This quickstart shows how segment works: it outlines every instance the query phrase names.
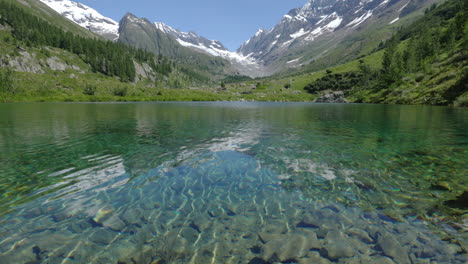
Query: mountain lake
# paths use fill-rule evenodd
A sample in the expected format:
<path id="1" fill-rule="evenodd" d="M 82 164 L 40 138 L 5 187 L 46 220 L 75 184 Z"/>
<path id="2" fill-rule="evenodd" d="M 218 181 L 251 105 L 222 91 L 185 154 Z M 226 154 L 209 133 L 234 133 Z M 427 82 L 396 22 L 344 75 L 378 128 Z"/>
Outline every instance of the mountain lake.
<path id="1" fill-rule="evenodd" d="M 223 102 L 172 103 L 30 103 L 0 104 L 0 263 L 204 263 L 468 263 L 468 109 L 446 107 L 348 104 Z"/>

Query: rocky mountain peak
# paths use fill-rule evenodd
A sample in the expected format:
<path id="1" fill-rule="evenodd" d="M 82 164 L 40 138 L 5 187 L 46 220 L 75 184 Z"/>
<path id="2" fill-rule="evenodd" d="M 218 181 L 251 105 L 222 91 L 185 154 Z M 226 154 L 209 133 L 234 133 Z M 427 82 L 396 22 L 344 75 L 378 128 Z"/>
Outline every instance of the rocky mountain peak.
<path id="1" fill-rule="evenodd" d="M 287 54 L 295 53 L 300 54 L 296 50 L 302 49 L 318 41 L 336 39 L 351 34 L 374 19 L 384 19 L 396 12 L 401 12 L 401 9 L 412 0 L 310 0 L 303 7 L 292 9 L 285 15 L 281 19 L 278 24 L 269 30 L 260 29 L 257 33 L 240 47 L 237 52 L 244 56 L 250 56 L 266 66 Z M 290 61 L 288 66 L 300 65 L 299 55 Z M 398 5 L 400 9 L 394 9 L 387 11 L 388 6 Z"/>
<path id="2" fill-rule="evenodd" d="M 67 0 L 40 0 L 60 14 L 79 25 L 108 39 L 112 40 L 116 40 L 119 36 L 118 32 L 119 24 L 115 21 L 110 18 L 104 16 L 95 10 L 85 5 L 80 3 Z"/>

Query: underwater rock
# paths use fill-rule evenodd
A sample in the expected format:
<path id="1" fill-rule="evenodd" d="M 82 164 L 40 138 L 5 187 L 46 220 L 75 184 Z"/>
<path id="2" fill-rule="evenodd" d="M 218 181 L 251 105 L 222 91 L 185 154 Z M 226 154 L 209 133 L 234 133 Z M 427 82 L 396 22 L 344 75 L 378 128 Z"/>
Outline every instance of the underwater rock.
<path id="1" fill-rule="evenodd" d="M 370 263 L 388 264 L 395 264 L 395 262 L 391 259 L 387 257 L 383 256 L 377 256 L 375 257 L 374 257 Z"/>
<path id="2" fill-rule="evenodd" d="M 113 215 L 113 216 L 109 218 L 102 223 L 103 225 L 104 226 L 109 228 L 115 231 L 121 231 L 125 228 L 126 224 L 116 215 Z"/>
<path id="3" fill-rule="evenodd" d="M 194 228 L 188 227 L 183 227 L 180 232 L 180 236 L 184 238 L 191 243 L 193 243 L 198 239 L 199 235 L 199 233 Z"/>
<path id="4" fill-rule="evenodd" d="M 89 238 L 89 240 L 96 243 L 101 244 L 107 245 L 108 244 L 113 240 L 116 235 L 115 233 L 105 228 L 99 228 L 97 231 L 92 234 Z"/>
<path id="5" fill-rule="evenodd" d="M 326 222 L 325 222 L 320 225 L 320 228 L 314 230 L 319 238 L 324 239 L 330 230 L 336 230 L 340 228 L 341 228 L 341 226 L 334 223 Z"/>
<path id="6" fill-rule="evenodd" d="M 90 219 L 80 219 L 68 225 L 68 229 L 73 232 L 76 233 L 81 233 L 85 230 L 92 227 L 92 225 L 90 221 Z"/>
<path id="7" fill-rule="evenodd" d="M 390 257 L 398 263 L 407 264 L 405 263 L 410 263 L 407 250 L 400 245 L 396 238 L 389 234 L 384 234 L 386 235 L 379 234 L 378 239 L 378 246 L 386 256 Z"/>
<path id="8" fill-rule="evenodd" d="M 377 240 L 378 236 L 378 235 L 380 232 L 380 230 L 378 226 L 371 224 L 373 225 L 369 225 L 365 226 L 365 230 L 373 240 Z"/>
<path id="9" fill-rule="evenodd" d="M 252 217 L 248 217 L 243 215 L 235 215 L 237 216 L 231 218 L 229 222 L 230 223 L 229 225 L 231 229 L 236 231 L 241 232 L 245 230 L 249 230 L 252 227 L 256 225 L 256 219 Z"/>
<path id="10" fill-rule="evenodd" d="M 341 258 L 348 258 L 352 257 L 356 254 L 356 250 L 351 246 L 353 245 L 352 240 L 348 238 L 340 231 L 334 230 L 328 232 L 325 238 L 325 242 L 321 251 L 322 255 L 326 256 L 328 259 L 335 260 Z"/>
<path id="11" fill-rule="evenodd" d="M 300 258 L 299 261 L 300 264 L 329 264 L 333 263 L 329 260 L 320 256 L 319 252 L 315 251 L 310 251 L 307 256 L 308 257 L 302 258 Z"/>
<path id="12" fill-rule="evenodd" d="M 110 214 L 115 210 L 113 206 L 107 205 L 98 210 L 96 214 L 93 218 L 93 220 L 97 223 L 103 224 L 102 223 L 103 221 L 109 217 L 110 217 Z"/>
<path id="13" fill-rule="evenodd" d="M 221 208 L 217 207 L 219 208 L 215 208 L 211 210 L 207 210 L 209 211 L 207 212 L 210 217 L 221 217 L 224 213 L 224 212 Z"/>
<path id="14" fill-rule="evenodd" d="M 465 191 L 455 199 L 453 200 L 446 201 L 444 204 L 449 207 L 461 209 L 468 209 L 468 191 Z"/>
<path id="15" fill-rule="evenodd" d="M 208 220 L 209 215 L 208 217 L 203 214 L 204 215 L 200 214 L 196 216 L 195 215 L 192 221 L 193 225 L 195 225 L 198 229 L 201 233 L 202 232 L 208 229 L 212 223 L 211 222 L 209 218 Z"/>
<path id="16" fill-rule="evenodd" d="M 278 239 L 282 237 L 284 235 L 282 234 L 278 234 L 267 232 L 260 232 L 259 231 L 258 236 L 262 243 L 266 244 L 272 240 Z"/>
<path id="17" fill-rule="evenodd" d="M 418 237 L 417 233 L 411 230 L 407 230 L 405 234 L 404 232 L 399 238 L 400 243 L 407 245 L 414 246 L 416 247 L 420 245 L 420 242 L 418 241 Z"/>
<path id="18" fill-rule="evenodd" d="M 301 228 L 319 228 L 321 221 L 319 220 L 314 216 L 310 214 L 306 214 L 302 219 L 296 226 L 296 227 Z"/>
<path id="19" fill-rule="evenodd" d="M 34 208 L 30 210 L 28 210 L 24 213 L 23 217 L 29 219 L 38 217 L 43 214 L 43 212 L 41 208 Z"/>
<path id="20" fill-rule="evenodd" d="M 269 264 L 269 262 L 263 260 L 263 259 L 256 257 L 252 259 L 247 263 L 250 264 Z"/>
<path id="21" fill-rule="evenodd" d="M 374 241 L 369 235 L 366 231 L 356 228 L 351 228 L 347 230 L 347 233 L 355 237 L 356 237 L 362 241 L 369 244 L 374 242 Z"/>
<path id="22" fill-rule="evenodd" d="M 305 236 L 298 234 L 287 234 L 278 236 L 276 239 L 271 240 L 265 244 L 262 248 L 262 259 L 266 261 L 283 261 L 300 258 L 306 256 L 310 249 L 312 245 L 311 240 L 308 240 Z"/>
<path id="23" fill-rule="evenodd" d="M 412 252 L 414 252 L 416 257 L 419 258 L 430 258 L 435 257 L 438 252 L 435 248 L 429 245 L 425 245 L 417 248 Z"/>
<path id="24" fill-rule="evenodd" d="M 72 216 L 64 212 L 62 212 L 52 215 L 52 219 L 56 222 L 61 222 L 71 217 Z"/>
<path id="25" fill-rule="evenodd" d="M 432 190 L 445 191 L 449 191 L 453 188 L 451 188 L 449 183 L 445 181 L 441 181 L 436 183 L 431 184 L 431 185 L 430 189 Z"/>
<path id="26" fill-rule="evenodd" d="M 314 231 L 308 230 L 305 230 L 301 231 L 305 236 L 310 244 L 310 249 L 319 249 L 322 247 L 321 243 L 317 237 L 316 233 Z"/>
<path id="27" fill-rule="evenodd" d="M 140 209 L 134 208 L 128 208 L 121 216 L 121 218 L 125 223 L 130 224 L 139 224 L 141 221 L 142 213 Z"/>

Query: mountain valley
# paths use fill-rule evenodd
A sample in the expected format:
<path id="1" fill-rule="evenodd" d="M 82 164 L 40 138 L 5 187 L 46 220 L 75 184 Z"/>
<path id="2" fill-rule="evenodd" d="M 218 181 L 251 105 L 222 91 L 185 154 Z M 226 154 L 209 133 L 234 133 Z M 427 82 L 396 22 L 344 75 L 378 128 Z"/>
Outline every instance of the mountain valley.
<path id="1" fill-rule="evenodd" d="M 189 89 L 188 94 L 201 91 L 222 100 L 237 100 L 241 98 L 248 100 L 269 100 L 273 98 L 288 100 L 311 100 L 320 94 L 314 92 L 309 96 L 305 81 L 316 79 L 300 76 L 322 76 L 320 72 L 329 69 L 347 67 L 342 65 L 356 65 L 349 69 L 353 71 L 358 70 L 357 61 L 371 61 L 375 71 L 381 67 L 382 49 L 388 48 L 388 40 L 406 28 L 410 27 L 443 1 L 429 0 L 310 0 L 304 6 L 291 10 L 281 18 L 277 25 L 269 29 L 261 29 L 235 51 L 228 50 L 220 41 L 208 39 L 193 32 L 183 32 L 162 22 L 153 22 L 129 13 L 117 22 L 101 14 L 92 8 L 77 2 L 66 0 L 40 0 L 43 4 L 36 15 L 47 14 L 54 11 L 47 10 L 46 5 L 74 24 L 71 32 L 104 41 L 127 45 L 138 50 L 143 50 L 157 55 L 159 63 L 167 64 L 171 70 L 162 75 L 151 73 L 149 64 L 140 64 L 135 61 L 136 75 L 136 82 L 145 87 L 144 91 L 152 90 L 154 95 L 161 91 L 149 87 L 168 87 Z M 14 66 L 21 64 L 33 64 L 36 68 L 47 67 L 32 73 L 53 73 L 55 66 L 50 67 L 47 61 L 57 60 L 49 57 L 35 62 L 35 53 L 28 52 L 27 48 L 19 52 L 24 58 L 13 59 L 14 42 L 9 46 L 12 53 L 3 55 L 3 64 L 16 72 L 27 71 L 26 66 Z M 464 76 L 466 58 L 462 56 L 456 61 L 463 61 L 450 71 L 457 81 Z M 54 20 L 53 24 L 62 28 L 66 31 L 70 31 L 69 22 Z M 1 0 L 7 2 L 38 6 L 40 2 L 32 0 L 24 2 Z M 91 67 L 91 71 L 106 75 L 107 69 L 98 69 Z M 449 104 L 456 99 L 450 99 L 436 103 Z M 463 33 L 455 41 L 459 44 L 464 37 Z M 397 101 L 401 103 L 414 103 L 410 100 Z M 448 1 L 463 5 L 461 0 Z M 350 98 L 351 101 L 367 101 L 362 99 Z M 452 48 L 457 50 L 463 47 L 458 44 Z M 400 36 L 401 41 L 412 37 Z M 433 74 L 425 69 L 425 75 Z M 426 58 L 432 62 L 436 57 Z M 404 49 L 406 41 L 399 48 Z M 17 38 L 13 29 L 13 38 Z M 76 76 L 75 72 L 68 76 Z M 148 94 L 135 92 L 132 94 Z M 9 33 L 3 33 L 8 38 Z"/>

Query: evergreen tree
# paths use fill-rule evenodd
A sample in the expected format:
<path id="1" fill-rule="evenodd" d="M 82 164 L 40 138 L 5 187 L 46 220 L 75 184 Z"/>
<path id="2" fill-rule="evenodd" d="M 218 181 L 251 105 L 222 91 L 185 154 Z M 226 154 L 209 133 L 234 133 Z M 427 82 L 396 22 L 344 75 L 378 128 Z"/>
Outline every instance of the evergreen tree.
<path id="1" fill-rule="evenodd" d="M 132 48 L 120 43 L 116 43 L 109 41 L 104 41 L 99 39 L 87 38 L 75 35 L 70 32 L 66 32 L 59 28 L 31 14 L 26 12 L 12 3 L 0 0 L 0 23 L 9 25 L 13 28 L 12 32 L 15 38 L 21 41 L 27 46 L 35 45 L 40 46 L 48 46 L 60 48 L 76 54 L 89 64 L 93 71 L 102 73 L 106 75 L 119 77 L 123 81 L 134 81 L 136 77 L 134 62 L 146 63 L 156 71 L 163 75 L 167 75 L 172 71 L 171 62 L 166 58 L 162 56 L 157 57 L 152 53 L 142 50 Z"/>
<path id="2" fill-rule="evenodd" d="M 398 42 L 397 41 L 396 37 L 392 37 L 388 42 L 387 46 L 384 53 L 382 61 L 382 79 L 386 84 L 390 84 L 394 82 L 398 77 L 397 67 L 395 65 L 396 61 L 395 60 L 395 56 L 397 49 Z"/>

